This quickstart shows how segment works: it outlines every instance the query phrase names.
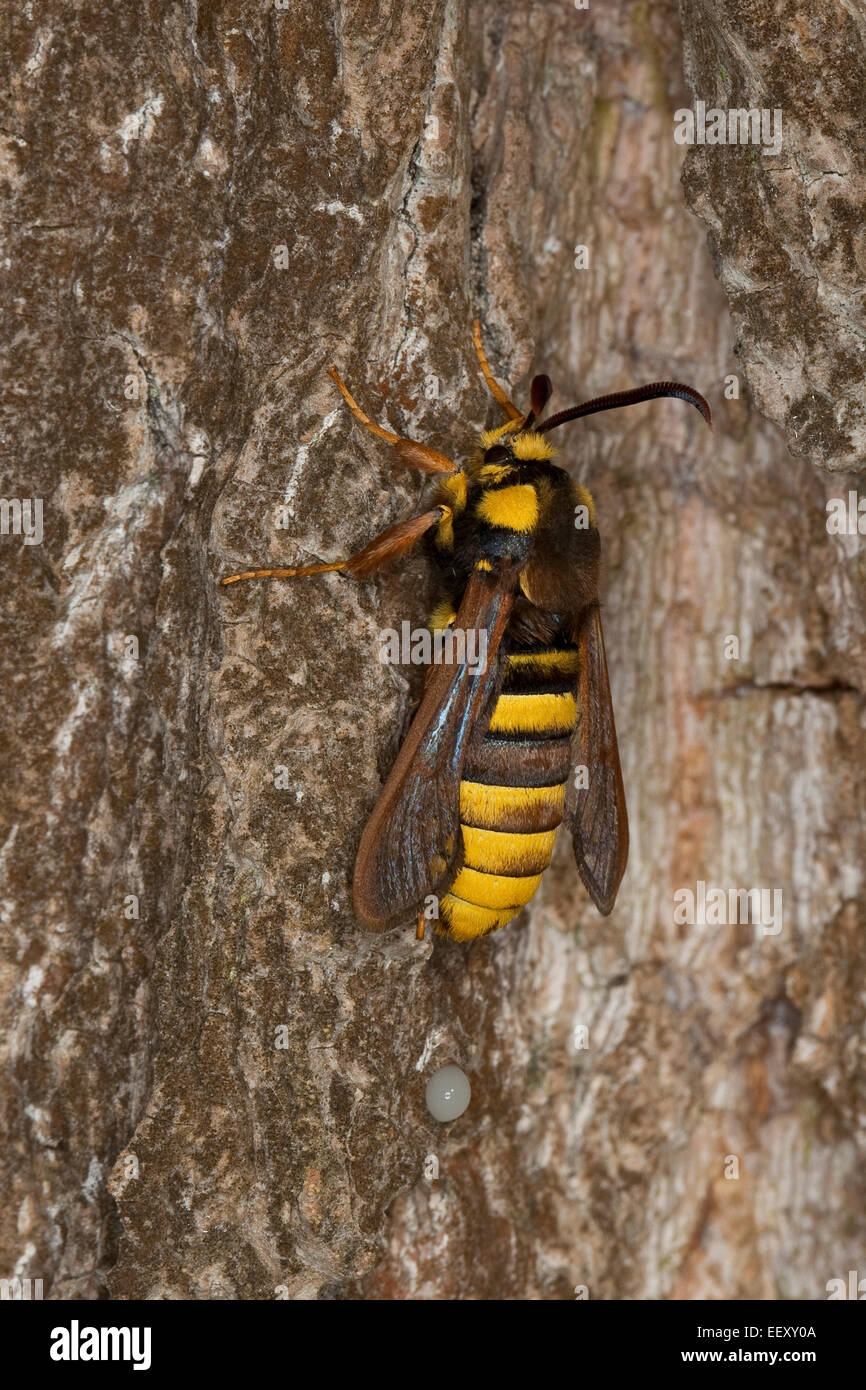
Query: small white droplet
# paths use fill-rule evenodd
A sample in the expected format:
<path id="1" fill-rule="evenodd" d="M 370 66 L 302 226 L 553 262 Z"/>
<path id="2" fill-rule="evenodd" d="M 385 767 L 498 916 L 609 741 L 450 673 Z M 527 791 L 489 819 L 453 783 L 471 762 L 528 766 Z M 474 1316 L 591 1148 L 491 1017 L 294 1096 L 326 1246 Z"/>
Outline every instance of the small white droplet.
<path id="1" fill-rule="evenodd" d="M 456 1119 L 466 1111 L 471 1099 L 471 1089 L 469 1079 L 461 1069 L 455 1065 L 450 1065 L 436 1071 L 427 1082 L 425 1097 L 428 1109 L 435 1119 L 442 1123 Z"/>

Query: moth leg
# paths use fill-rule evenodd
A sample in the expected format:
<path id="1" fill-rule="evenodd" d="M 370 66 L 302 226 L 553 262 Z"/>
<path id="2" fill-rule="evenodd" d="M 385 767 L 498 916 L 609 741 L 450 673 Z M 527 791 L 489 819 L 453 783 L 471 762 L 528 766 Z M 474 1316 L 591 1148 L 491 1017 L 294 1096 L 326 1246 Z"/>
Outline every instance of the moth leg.
<path id="1" fill-rule="evenodd" d="M 490 368 L 482 343 L 480 323 L 476 318 L 473 324 L 473 339 L 481 370 L 489 390 L 495 399 L 504 409 L 510 420 L 523 419 L 523 413 L 515 406 L 495 379 Z"/>
<path id="2" fill-rule="evenodd" d="M 389 527 L 357 553 L 341 561 L 290 568 L 268 568 L 252 569 L 224 577 L 219 581 L 224 587 L 242 580 L 268 577 L 277 578 L 305 577 L 321 573 L 340 572 L 350 574 L 357 578 L 366 578 L 390 561 L 403 555 L 432 527 L 452 518 L 452 508 L 440 505 L 430 511 Z"/>
<path id="3" fill-rule="evenodd" d="M 426 921 L 423 912 L 418 916 L 416 928 L 416 940 L 423 941 L 425 936 Z"/>
<path id="4" fill-rule="evenodd" d="M 453 461 L 426 445 L 398 435 L 373 422 L 357 403 L 333 366 L 328 371 L 340 391 L 354 416 L 370 432 L 394 446 L 397 456 L 403 463 L 429 473 L 452 473 L 457 471 L 457 466 Z"/>
<path id="5" fill-rule="evenodd" d="M 378 437 L 392 444 L 400 443 L 400 436 L 393 432 L 384 428 L 373 422 L 357 403 L 337 373 L 336 369 L 332 366 L 328 371 L 344 398 L 355 418 L 367 429 Z"/>

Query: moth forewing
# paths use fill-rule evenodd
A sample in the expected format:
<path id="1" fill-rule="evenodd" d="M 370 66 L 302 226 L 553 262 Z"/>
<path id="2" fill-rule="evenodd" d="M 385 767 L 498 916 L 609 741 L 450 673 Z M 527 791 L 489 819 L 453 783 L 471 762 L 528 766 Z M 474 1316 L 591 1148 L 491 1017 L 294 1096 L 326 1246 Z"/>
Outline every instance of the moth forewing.
<path id="1" fill-rule="evenodd" d="M 426 898 L 444 893 L 460 866 L 461 849 L 459 791 L 466 744 L 496 684 L 499 646 L 511 611 L 516 575 L 505 569 L 498 575 L 476 573 L 471 576 L 454 623 L 457 630 L 485 632 L 486 649 L 484 670 L 464 663 L 431 667 L 416 715 L 361 838 L 354 874 L 353 895 L 356 914 L 370 931 L 384 931 L 409 915 L 421 913 Z"/>

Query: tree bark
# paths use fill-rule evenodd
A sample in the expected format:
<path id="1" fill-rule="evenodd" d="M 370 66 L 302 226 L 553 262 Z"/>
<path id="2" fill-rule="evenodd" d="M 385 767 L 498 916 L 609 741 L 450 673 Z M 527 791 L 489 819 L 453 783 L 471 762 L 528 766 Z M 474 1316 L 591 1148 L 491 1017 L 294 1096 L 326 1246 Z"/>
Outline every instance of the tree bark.
<path id="1" fill-rule="evenodd" d="M 44 1278 L 49 1298 L 568 1299 L 583 1285 L 592 1298 L 815 1298 L 863 1259 L 864 705 L 866 670 L 861 539 L 827 534 L 826 500 L 854 489 L 864 453 L 857 214 L 862 208 L 862 128 L 850 103 L 862 50 L 857 9 L 816 20 L 803 7 L 683 5 L 686 51 L 675 4 L 533 5 L 527 0 L 201 9 L 154 4 L 127 17 L 45 3 L 10 16 L 3 171 L 10 200 L 5 497 L 44 499 L 44 544 L 6 534 L 3 1042 L 4 1131 L 8 1158 L 0 1272 Z M 522 403 L 532 371 L 550 372 L 560 405 L 660 378 L 686 379 L 711 399 L 715 429 L 674 399 L 593 418 L 563 431 L 560 460 L 595 494 L 605 554 L 604 623 L 632 831 L 631 861 L 613 916 L 601 920 L 583 892 L 564 836 L 534 903 L 518 923 L 472 947 L 363 933 L 351 912 L 350 880 L 357 840 L 408 724 L 421 673 L 380 663 L 378 632 L 425 622 L 431 583 L 420 556 L 372 583 L 328 577 L 217 588 L 232 569 L 337 559 L 424 505 L 425 486 L 350 418 L 325 370 L 332 361 L 374 418 L 461 458 L 495 413 L 477 372 L 469 328 L 478 313 L 495 371 Z M 777 161 L 736 148 L 688 152 L 685 195 L 712 235 L 686 210 L 672 114 L 700 95 L 721 105 L 782 106 L 791 140 Z M 783 891 L 783 927 L 678 925 L 674 894 L 699 884 Z M 461 1120 L 439 1126 L 423 1104 L 429 1073 L 454 1061 L 470 1075 L 473 1101 Z"/>
<path id="2" fill-rule="evenodd" d="M 793 0 L 777 5 L 682 0 L 686 70 L 693 95 L 710 108 L 777 111 L 783 135 L 778 155 L 743 145 L 693 147 L 686 162 L 687 203 L 707 225 L 715 270 L 729 298 L 745 375 L 762 411 L 782 428 L 791 450 L 830 470 L 863 470 L 866 453 L 866 411 L 862 387 L 866 354 L 866 322 L 862 290 L 866 253 L 862 214 L 866 187 L 866 129 L 863 118 L 863 92 L 866 85 L 866 11 L 861 4 L 840 0 L 813 8 Z"/>

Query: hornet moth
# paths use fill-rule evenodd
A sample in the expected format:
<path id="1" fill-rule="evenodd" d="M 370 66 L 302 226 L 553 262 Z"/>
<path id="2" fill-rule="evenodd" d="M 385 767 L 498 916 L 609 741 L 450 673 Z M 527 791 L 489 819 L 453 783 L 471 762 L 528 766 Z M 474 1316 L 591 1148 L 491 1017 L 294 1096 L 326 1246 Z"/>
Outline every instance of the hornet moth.
<path id="1" fill-rule="evenodd" d="M 628 858 L 628 824 L 598 598 L 600 540 L 591 494 L 554 463 L 549 433 L 571 420 L 655 398 L 675 397 L 694 405 L 711 424 L 708 402 L 692 387 L 670 380 L 605 395 L 540 420 L 553 390 L 547 375 L 533 377 L 528 412 L 519 411 L 492 376 L 476 321 L 473 335 L 482 375 L 507 421 L 483 433 L 463 466 L 427 446 L 375 424 L 356 403 L 333 367 L 329 372 L 358 422 L 390 445 L 398 462 L 436 477 L 437 491 L 428 510 L 385 531 L 356 554 L 336 563 L 250 570 L 223 578 L 222 585 L 259 577 L 293 578 L 337 571 L 364 579 L 424 538 L 440 576 L 441 597 L 429 624 L 434 631 L 474 632 L 487 640 L 484 669 L 465 661 L 429 665 L 420 706 L 359 843 L 353 889 L 355 911 L 368 930 L 384 931 L 415 915 L 419 940 L 424 937 L 425 905 L 433 897 L 439 904 L 438 934 L 467 942 L 508 924 L 531 899 L 550 860 L 557 828 L 563 820 L 570 831 L 579 875 L 600 914 L 611 913 Z M 578 787 L 574 769 L 585 770 Z"/>

